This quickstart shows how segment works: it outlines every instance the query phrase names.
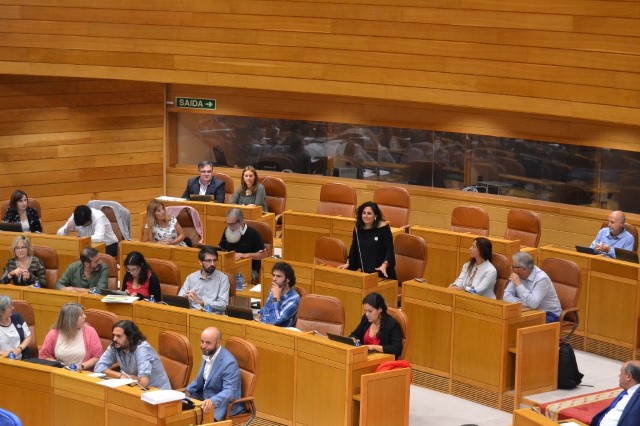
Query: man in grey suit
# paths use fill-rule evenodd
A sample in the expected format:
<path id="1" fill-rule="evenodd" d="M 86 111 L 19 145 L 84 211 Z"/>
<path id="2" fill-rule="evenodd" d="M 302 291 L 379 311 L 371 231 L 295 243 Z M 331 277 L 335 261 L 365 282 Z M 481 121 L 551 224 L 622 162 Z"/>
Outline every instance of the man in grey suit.
<path id="1" fill-rule="evenodd" d="M 221 333 L 216 327 L 208 327 L 201 334 L 201 349 L 203 356 L 203 361 L 197 376 L 195 380 L 186 387 L 186 394 L 191 397 L 203 401 L 202 410 L 207 414 L 213 407 L 215 421 L 223 420 L 230 402 L 241 397 L 241 376 L 239 367 L 233 355 L 220 344 Z M 244 412 L 244 406 L 238 403 L 231 409 L 231 415 L 236 415 Z"/>

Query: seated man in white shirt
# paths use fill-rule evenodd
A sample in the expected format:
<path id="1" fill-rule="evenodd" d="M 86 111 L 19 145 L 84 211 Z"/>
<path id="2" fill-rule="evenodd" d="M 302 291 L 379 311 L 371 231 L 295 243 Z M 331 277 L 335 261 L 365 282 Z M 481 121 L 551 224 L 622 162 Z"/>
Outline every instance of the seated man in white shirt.
<path id="1" fill-rule="evenodd" d="M 594 416 L 590 424 L 593 426 L 635 426 L 640 425 L 640 361 L 636 360 L 632 360 L 623 364 L 620 370 L 619 381 L 619 385 L 623 390 L 613 402 L 605 409 Z"/>
<path id="2" fill-rule="evenodd" d="M 114 257 L 117 256 L 118 239 L 113 231 L 110 222 L 103 212 L 99 210 L 90 208 L 85 205 L 80 205 L 75 208 L 73 213 L 64 226 L 57 231 L 57 235 L 67 235 L 76 230 L 79 237 L 91 236 L 92 242 L 103 242 L 106 246 L 106 253 Z"/>
<path id="3" fill-rule="evenodd" d="M 218 258 L 217 250 L 209 246 L 205 246 L 200 249 L 198 256 L 201 265 L 201 269 L 189 275 L 180 290 L 178 295 L 183 296 L 188 298 L 192 309 L 203 309 L 215 313 L 220 314 L 224 313 L 229 300 L 229 293 L 230 285 L 228 277 L 225 273 L 216 270 L 216 266 Z"/>

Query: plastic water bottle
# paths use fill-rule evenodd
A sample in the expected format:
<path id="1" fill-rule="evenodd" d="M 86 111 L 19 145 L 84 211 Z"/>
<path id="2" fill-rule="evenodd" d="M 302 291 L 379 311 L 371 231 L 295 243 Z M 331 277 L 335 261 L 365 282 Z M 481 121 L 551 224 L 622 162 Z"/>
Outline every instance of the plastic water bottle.
<path id="1" fill-rule="evenodd" d="M 34 284 L 31 286 L 34 288 L 41 288 L 41 285 L 37 279 Z"/>
<path id="2" fill-rule="evenodd" d="M 12 350 L 10 353 L 9 351 L 8 358 L 14 360 L 16 359 L 16 356 L 14 352 Z"/>
<path id="3" fill-rule="evenodd" d="M 155 296 L 152 294 L 149 299 L 149 302 L 152 303 L 156 303 Z"/>
<path id="4" fill-rule="evenodd" d="M 99 291 L 97 287 L 92 287 L 89 292 L 91 294 L 95 294 L 93 295 L 99 294 Z"/>
<path id="5" fill-rule="evenodd" d="M 242 290 L 243 288 L 243 282 L 244 282 L 242 273 L 238 273 L 236 276 L 236 290 Z"/>
<path id="6" fill-rule="evenodd" d="M 71 363 L 69 366 L 69 369 L 72 371 L 77 371 L 77 365 L 75 363 Z"/>
<path id="7" fill-rule="evenodd" d="M 206 305 L 204 309 L 206 311 L 204 312 L 212 313 L 213 311 L 213 307 L 209 304 L 207 305 Z"/>

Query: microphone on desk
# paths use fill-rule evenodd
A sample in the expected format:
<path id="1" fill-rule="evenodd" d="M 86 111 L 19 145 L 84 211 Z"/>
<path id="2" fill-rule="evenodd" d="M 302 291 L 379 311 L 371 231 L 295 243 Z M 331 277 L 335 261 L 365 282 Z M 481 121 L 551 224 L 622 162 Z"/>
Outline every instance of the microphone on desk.
<path id="1" fill-rule="evenodd" d="M 361 250 L 359 240 L 357 226 L 354 226 L 354 230 L 356 238 L 356 243 L 358 250 L 359 257 L 360 261 L 361 271 L 365 273 L 364 268 Z"/>
<path id="2" fill-rule="evenodd" d="M 134 379 L 129 375 L 125 372 L 121 370 L 121 373 L 127 378 L 134 381 L 132 382 L 136 384 L 144 391 L 148 391 L 150 389 L 146 387 L 145 387 L 138 382 L 138 381 Z"/>

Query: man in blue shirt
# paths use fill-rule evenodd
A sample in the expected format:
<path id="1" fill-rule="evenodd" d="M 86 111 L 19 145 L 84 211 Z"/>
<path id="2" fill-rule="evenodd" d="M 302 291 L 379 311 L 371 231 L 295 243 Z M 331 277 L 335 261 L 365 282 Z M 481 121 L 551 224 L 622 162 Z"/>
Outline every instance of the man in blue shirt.
<path id="1" fill-rule="evenodd" d="M 285 327 L 291 327 L 295 326 L 297 319 L 297 313 L 300 297 L 293 287 L 295 284 L 295 275 L 292 267 L 287 262 L 277 262 L 272 269 L 272 275 L 273 279 L 270 292 L 265 305 L 259 312 L 260 321 L 264 323 Z"/>
<path id="2" fill-rule="evenodd" d="M 608 218 L 608 227 L 602 228 L 597 235 L 591 246 L 595 251 L 611 258 L 616 258 L 615 252 L 614 248 L 619 248 L 629 250 L 633 250 L 635 240 L 632 234 L 625 229 L 625 216 L 623 212 L 619 211 L 612 211 Z"/>

